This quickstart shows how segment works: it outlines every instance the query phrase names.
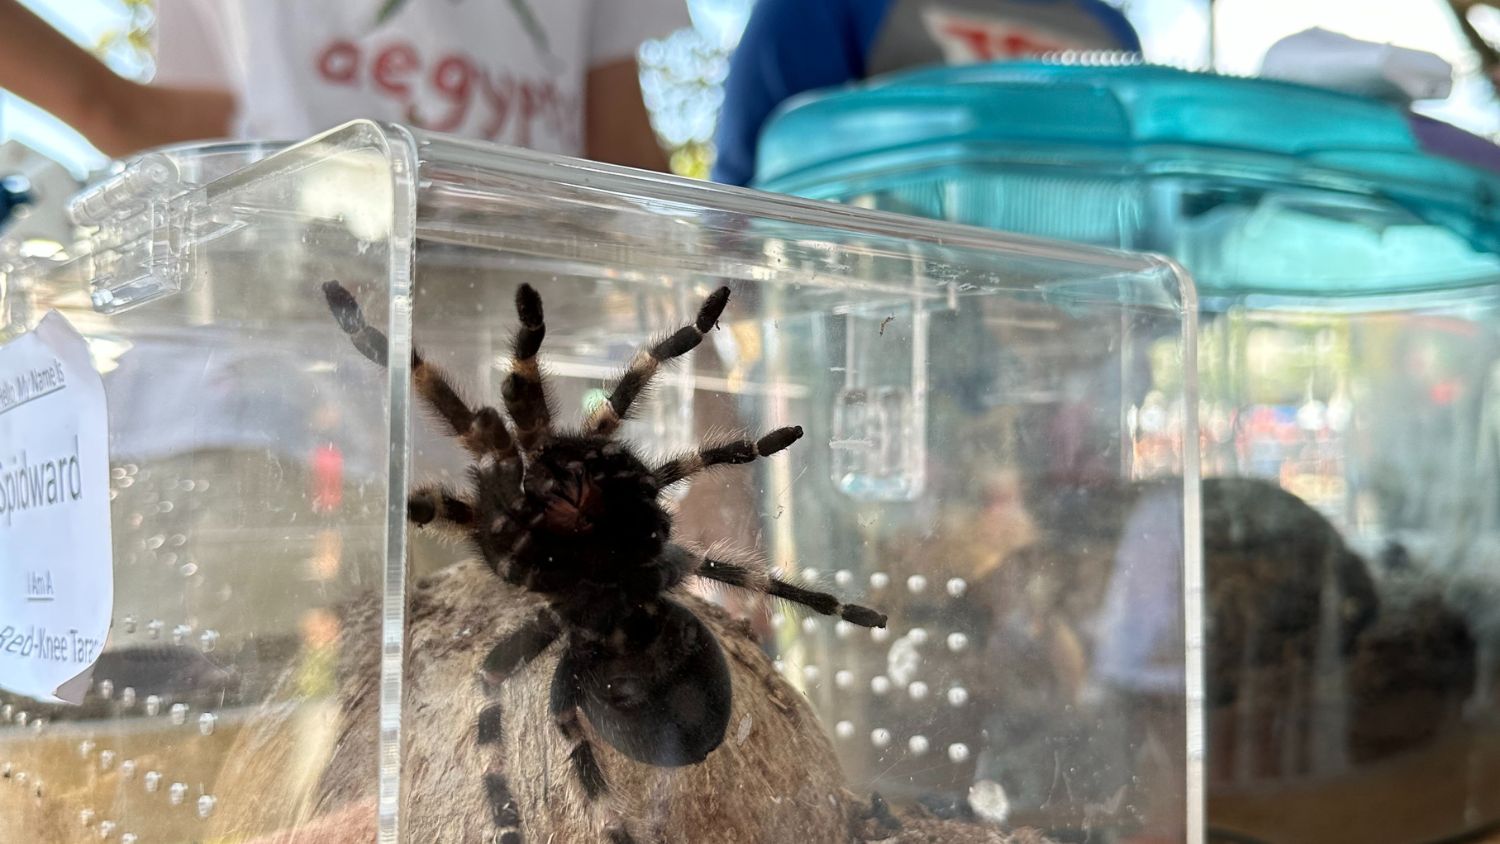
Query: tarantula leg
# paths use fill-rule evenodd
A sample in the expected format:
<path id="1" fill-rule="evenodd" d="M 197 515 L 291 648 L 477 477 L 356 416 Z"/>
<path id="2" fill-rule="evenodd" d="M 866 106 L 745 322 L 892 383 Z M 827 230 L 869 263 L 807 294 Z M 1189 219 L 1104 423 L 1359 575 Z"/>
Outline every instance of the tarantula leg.
<path id="1" fill-rule="evenodd" d="M 409 521 L 419 526 L 431 526 L 466 531 L 473 527 L 475 516 L 474 507 L 441 485 L 431 485 L 417 488 L 407 498 L 407 516 Z"/>
<path id="2" fill-rule="evenodd" d="M 507 780 L 502 771 L 488 770 L 484 776 L 484 784 L 486 800 L 490 807 L 492 821 L 496 829 L 495 841 L 499 844 L 523 844 L 520 829 L 521 820 L 518 805 L 510 791 Z"/>
<path id="3" fill-rule="evenodd" d="M 480 681 L 491 694 L 497 687 L 517 671 L 533 660 L 555 641 L 561 633 L 561 626 L 552 611 L 544 611 L 504 637 L 494 646 L 486 657 L 480 670 Z"/>
<path id="4" fill-rule="evenodd" d="M 501 684 L 518 670 L 531 662 L 557 639 L 561 630 L 556 618 L 548 611 L 533 618 L 501 639 L 491 650 L 480 667 L 477 675 L 480 686 L 487 696 L 493 697 Z M 501 704 L 492 700 L 480 710 L 475 726 L 476 742 L 482 746 L 499 744 L 503 737 L 503 716 Z"/>
<path id="5" fill-rule="evenodd" d="M 516 427 L 516 437 L 524 450 L 534 450 L 550 430 L 551 414 L 544 382 L 536 357 L 545 336 L 545 324 L 541 297 L 529 284 L 522 284 L 516 295 L 516 306 L 520 324 L 513 345 L 511 372 L 502 385 L 502 393 L 506 408 Z"/>
<path id="6" fill-rule="evenodd" d="M 607 784 L 591 743 L 583 729 L 580 717 L 581 691 L 572 662 L 566 654 L 554 674 L 551 690 L 550 708 L 555 725 L 566 741 L 571 744 L 569 759 L 575 775 L 589 801 L 595 801 L 607 792 Z"/>
<path id="7" fill-rule="evenodd" d="M 760 592 L 805 606 L 820 614 L 838 617 L 853 624 L 868 627 L 886 627 L 887 615 L 861 605 L 841 603 L 835 595 L 812 590 L 784 581 L 772 575 L 761 565 L 700 554 L 700 563 L 694 574 L 700 577 L 737 587 Z"/>
<path id="8" fill-rule="evenodd" d="M 683 327 L 667 338 L 639 352 L 614 387 L 607 400 L 597 406 L 585 422 L 586 432 L 607 436 L 615 432 L 626 417 L 632 404 L 645 389 L 661 363 L 685 354 L 698 346 L 706 333 L 713 328 L 725 308 L 730 292 L 728 287 L 721 287 L 705 299 L 693 324 Z"/>
<path id="9" fill-rule="evenodd" d="M 593 747 L 583 727 L 580 715 L 583 701 L 583 690 L 579 681 L 580 667 L 575 661 L 573 654 L 565 652 L 558 665 L 552 681 L 549 706 L 556 726 L 566 741 L 572 745 L 569 758 L 574 774 L 590 803 L 595 803 L 608 792 L 608 786 Z M 603 830 L 606 841 L 610 844 L 636 844 L 636 839 L 629 833 L 626 821 L 610 810 L 610 821 Z"/>
<path id="10" fill-rule="evenodd" d="M 346 333 L 357 350 L 370 361 L 382 367 L 388 366 L 388 341 L 384 334 L 367 324 L 361 309 L 353 295 L 336 280 L 331 280 L 324 283 L 322 288 L 329 308 L 342 330 Z"/>
<path id="11" fill-rule="evenodd" d="M 556 617 L 549 612 L 543 612 L 500 640 L 488 654 L 479 672 L 480 684 L 488 696 L 493 696 L 501 683 L 534 659 L 557 639 L 561 631 Z M 501 844 L 521 844 L 519 808 L 510 791 L 503 770 L 492 766 L 484 776 L 485 794 L 497 832 L 496 840 Z M 475 727 L 476 741 L 482 747 L 499 745 L 503 738 L 503 720 L 501 703 L 491 700 L 479 713 Z"/>
<path id="12" fill-rule="evenodd" d="M 512 440 L 498 412 L 492 407 L 481 407 L 478 411 L 471 410 L 452 385 L 447 375 L 438 368 L 422 358 L 414 347 L 412 353 L 412 378 L 415 391 L 449 428 L 451 432 L 471 454 L 480 457 L 490 454 L 509 455 L 515 453 Z"/>
<path id="13" fill-rule="evenodd" d="M 698 453 L 671 460 L 656 469 L 653 474 L 660 488 L 671 485 L 714 465 L 748 463 L 760 457 L 768 457 L 788 447 L 803 435 L 803 429 L 797 426 L 778 428 L 756 440 L 744 439 L 728 441 L 704 446 Z"/>
<path id="14" fill-rule="evenodd" d="M 511 438 L 496 410 L 487 406 L 473 411 L 458 394 L 447 375 L 424 359 L 414 346 L 411 355 L 412 385 L 419 396 L 462 442 L 466 449 L 476 455 L 513 452 Z M 337 322 L 361 354 L 382 367 L 388 366 L 388 341 L 386 336 L 366 322 L 361 309 L 352 294 L 335 280 L 322 285 L 326 300 Z"/>

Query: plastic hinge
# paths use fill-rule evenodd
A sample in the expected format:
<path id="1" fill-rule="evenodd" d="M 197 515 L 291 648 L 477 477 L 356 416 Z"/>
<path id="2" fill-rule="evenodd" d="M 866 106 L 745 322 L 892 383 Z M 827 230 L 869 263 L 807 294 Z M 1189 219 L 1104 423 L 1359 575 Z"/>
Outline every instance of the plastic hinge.
<path id="1" fill-rule="evenodd" d="M 148 154 L 131 162 L 119 173 L 81 192 L 69 203 L 68 212 L 74 224 L 94 230 L 86 239 L 87 251 L 78 260 L 87 262 L 90 299 L 95 310 L 109 315 L 182 290 L 186 272 L 170 242 L 168 219 L 172 200 L 193 187 L 184 184 L 175 162 L 162 154 Z"/>
<path id="2" fill-rule="evenodd" d="M 181 179 L 176 164 L 169 158 L 159 153 L 151 153 L 134 160 L 119 173 L 77 194 L 68 206 L 69 217 L 76 224 L 82 226 L 101 226 L 113 221 L 121 221 L 141 215 L 153 202 L 181 189 Z"/>

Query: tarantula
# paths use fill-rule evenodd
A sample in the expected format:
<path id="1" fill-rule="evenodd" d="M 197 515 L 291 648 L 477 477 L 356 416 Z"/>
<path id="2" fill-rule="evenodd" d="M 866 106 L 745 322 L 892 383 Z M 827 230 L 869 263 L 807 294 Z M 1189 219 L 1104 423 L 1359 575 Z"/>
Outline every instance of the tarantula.
<path id="1" fill-rule="evenodd" d="M 630 759 L 669 768 L 698 763 L 721 744 L 730 715 L 730 671 L 711 631 L 674 596 L 691 576 L 769 594 L 866 627 L 885 627 L 886 615 L 779 579 L 754 561 L 722 559 L 672 542 L 672 519 L 658 499 L 664 489 L 714 465 L 746 463 L 781 452 L 803 435 L 800 427 L 783 427 L 758 438 L 715 443 L 652 468 L 613 436 L 661 364 L 693 350 L 720 317 L 730 296 L 727 286 L 708 295 L 694 322 L 639 352 L 612 390 L 575 433 L 556 430 L 537 356 L 545 334 L 541 297 L 524 283 L 515 295 L 520 327 L 513 341 L 511 370 L 501 389 L 509 425 L 494 407 L 473 408 L 460 397 L 445 375 L 412 348 L 411 368 L 414 390 L 474 458 L 463 493 L 440 485 L 418 487 L 408 496 L 407 517 L 417 526 L 442 526 L 465 534 L 490 568 L 508 583 L 546 597 L 546 608 L 494 646 L 478 671 L 490 699 L 499 685 L 561 638 L 563 651 L 551 682 L 549 707 L 556 727 L 571 746 L 570 767 L 590 802 L 607 793 L 607 782 L 579 715 L 581 709 L 595 733 Z M 387 337 L 367 324 L 353 295 L 334 280 L 322 286 L 329 308 L 358 351 L 374 363 L 387 366 Z M 520 842 L 519 822 L 502 773 L 487 774 L 486 793 L 502 844 Z M 496 744 L 502 732 L 499 704 L 491 701 L 478 716 L 477 741 Z M 631 841 L 621 825 L 608 832 L 615 842 Z"/>

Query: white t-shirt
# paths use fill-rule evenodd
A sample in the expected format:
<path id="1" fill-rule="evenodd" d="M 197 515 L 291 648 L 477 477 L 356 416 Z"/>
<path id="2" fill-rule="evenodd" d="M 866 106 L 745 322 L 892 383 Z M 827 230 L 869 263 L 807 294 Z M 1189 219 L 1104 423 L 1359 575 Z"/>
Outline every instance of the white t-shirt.
<path id="1" fill-rule="evenodd" d="M 158 82 L 166 84 L 227 89 L 240 98 L 236 134 L 245 138 L 296 140 L 351 119 L 372 118 L 567 155 L 582 155 L 585 79 L 589 69 L 632 57 L 640 43 L 689 24 L 685 0 L 217 0 L 158 0 Z"/>

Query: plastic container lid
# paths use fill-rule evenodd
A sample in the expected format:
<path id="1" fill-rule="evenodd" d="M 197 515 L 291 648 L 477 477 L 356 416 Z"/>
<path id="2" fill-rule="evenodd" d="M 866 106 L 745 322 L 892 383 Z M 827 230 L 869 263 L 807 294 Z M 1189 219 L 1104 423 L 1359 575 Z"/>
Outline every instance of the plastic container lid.
<path id="1" fill-rule="evenodd" d="M 1253 180 L 1366 195 L 1395 202 L 1423 221 L 1450 230 L 1479 252 L 1500 252 L 1500 165 L 1483 166 L 1490 157 L 1474 151 L 1483 141 L 1460 132 L 1426 132 L 1406 111 L 1375 100 L 1285 82 L 1217 76 L 1154 66 L 1090 66 L 1013 62 L 914 71 L 838 91 L 807 94 L 785 104 L 760 140 L 756 187 L 820 198 L 840 199 L 843 181 L 966 165 L 997 166 L 1018 162 L 1076 165 L 1126 178 L 1183 174 Z M 1423 144 L 1451 140 L 1459 134 L 1468 142 L 1436 155 Z"/>

